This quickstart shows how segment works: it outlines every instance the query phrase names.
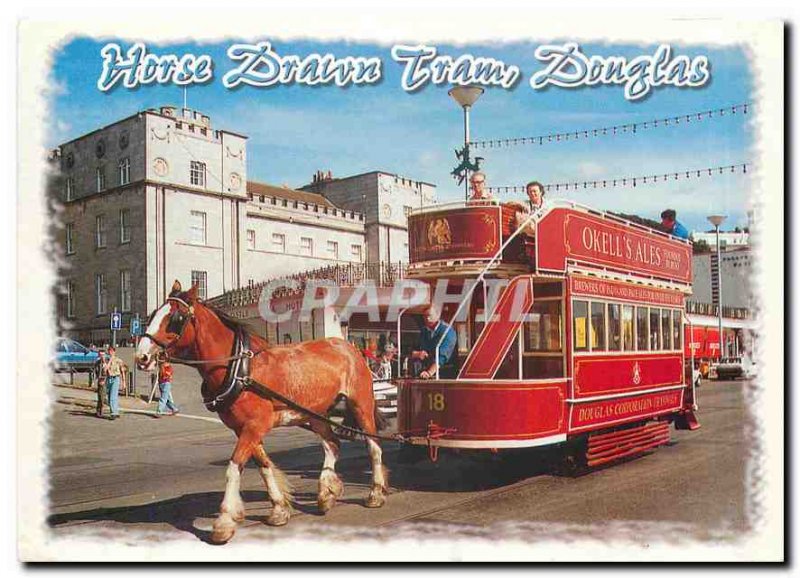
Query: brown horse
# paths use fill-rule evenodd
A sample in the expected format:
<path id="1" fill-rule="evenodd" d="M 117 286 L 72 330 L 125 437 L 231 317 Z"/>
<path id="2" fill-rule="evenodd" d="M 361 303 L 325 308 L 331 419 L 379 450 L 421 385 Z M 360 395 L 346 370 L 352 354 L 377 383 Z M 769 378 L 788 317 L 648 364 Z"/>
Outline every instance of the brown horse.
<path id="1" fill-rule="evenodd" d="M 204 397 L 209 408 L 217 411 L 224 424 L 234 431 L 238 439 L 227 469 L 227 484 L 219 515 L 214 523 L 211 539 L 217 543 L 227 542 L 234 535 L 237 523 L 244 519 L 244 506 L 240 494 L 240 481 L 244 466 L 252 456 L 257 464 L 273 508 L 266 522 L 276 526 L 287 524 L 291 515 L 291 493 L 285 476 L 269 458 L 262 444 L 262 439 L 273 427 L 307 425 L 321 437 L 325 458 L 319 481 L 318 506 L 324 513 L 331 509 L 343 492 L 343 484 L 334 470 L 341 443 L 328 424 L 261 395 L 237 381 L 244 370 L 252 378 L 292 401 L 318 414 L 325 414 L 339 400 L 344 399 L 350 417 L 357 427 L 370 434 L 376 434 L 379 416 L 374 403 L 371 373 L 364 359 L 352 345 L 341 339 L 333 338 L 285 346 L 271 346 L 258 336 L 246 334 L 236 323 L 198 300 L 195 287 L 184 293 L 176 280 L 169 298 L 152 314 L 145 334 L 137 347 L 137 366 L 151 372 L 162 355 L 200 362 L 196 367 L 203 378 Z M 388 471 L 382 463 L 382 452 L 377 442 L 367 436 L 367 445 L 372 463 L 372 487 L 364 505 L 368 507 L 382 507 L 388 491 Z"/>

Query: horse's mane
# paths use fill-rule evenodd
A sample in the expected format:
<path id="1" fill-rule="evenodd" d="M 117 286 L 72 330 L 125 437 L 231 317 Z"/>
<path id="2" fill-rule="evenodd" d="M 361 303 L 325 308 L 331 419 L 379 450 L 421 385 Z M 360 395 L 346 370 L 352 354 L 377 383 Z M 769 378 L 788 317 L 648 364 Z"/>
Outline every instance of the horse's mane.
<path id="1" fill-rule="evenodd" d="M 219 307 L 204 301 L 199 301 L 202 305 L 216 315 L 222 322 L 228 328 L 235 333 L 241 331 L 258 340 L 267 343 L 263 338 L 256 334 L 242 322 L 226 313 Z M 188 295 L 184 292 L 179 298 L 186 300 L 188 299 Z"/>

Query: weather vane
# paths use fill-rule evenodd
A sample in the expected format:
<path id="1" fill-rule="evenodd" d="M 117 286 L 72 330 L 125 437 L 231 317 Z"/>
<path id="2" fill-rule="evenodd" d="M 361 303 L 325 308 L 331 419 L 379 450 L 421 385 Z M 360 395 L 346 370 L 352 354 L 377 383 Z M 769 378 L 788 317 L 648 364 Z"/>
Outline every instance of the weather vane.
<path id="1" fill-rule="evenodd" d="M 470 157 L 469 145 L 467 142 L 462 149 L 456 149 L 455 154 L 460 163 L 450 172 L 457 181 L 460 186 L 467 177 L 470 171 L 475 172 L 480 170 L 480 163 L 485 159 L 482 157 L 475 157 L 474 162 L 471 162 Z"/>

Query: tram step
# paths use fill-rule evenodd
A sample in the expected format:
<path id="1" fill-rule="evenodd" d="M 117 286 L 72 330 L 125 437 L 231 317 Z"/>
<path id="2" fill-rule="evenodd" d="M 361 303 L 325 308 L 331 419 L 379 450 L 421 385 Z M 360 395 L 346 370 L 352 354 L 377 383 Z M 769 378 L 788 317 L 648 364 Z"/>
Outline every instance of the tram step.
<path id="1" fill-rule="evenodd" d="M 664 424 L 657 427 L 628 430 L 615 432 L 616 435 L 609 437 L 605 437 L 598 439 L 590 435 L 588 447 L 589 453 L 600 450 L 633 440 L 660 435 L 668 434 L 668 425 Z"/>
<path id="2" fill-rule="evenodd" d="M 650 424 L 589 437 L 588 447 L 586 452 L 587 464 L 590 467 L 598 466 L 612 461 L 631 456 L 668 443 L 670 439 L 669 424 L 665 422 L 661 422 L 654 424 Z"/>

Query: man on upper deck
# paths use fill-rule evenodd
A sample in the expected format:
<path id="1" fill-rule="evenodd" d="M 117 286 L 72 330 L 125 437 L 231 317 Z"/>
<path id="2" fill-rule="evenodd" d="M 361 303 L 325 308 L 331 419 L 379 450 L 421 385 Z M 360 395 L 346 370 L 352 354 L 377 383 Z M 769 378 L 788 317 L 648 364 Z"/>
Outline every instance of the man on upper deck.
<path id="1" fill-rule="evenodd" d="M 526 186 L 526 193 L 528 197 L 528 204 L 517 201 L 513 201 L 506 204 L 513 207 L 517 210 L 515 215 L 514 224 L 515 229 L 521 227 L 526 220 L 534 213 L 542 207 L 544 200 L 544 186 L 537 181 L 531 181 Z M 536 233 L 532 223 L 528 223 L 523 233 L 532 236 Z"/>
<path id="2" fill-rule="evenodd" d="M 662 226 L 666 232 L 682 239 L 689 240 L 689 231 L 680 223 L 676 219 L 676 211 L 672 209 L 666 209 L 661 214 L 661 220 Z"/>
<path id="3" fill-rule="evenodd" d="M 438 308 L 434 305 L 430 305 L 423 314 L 423 325 L 420 332 L 420 342 L 418 350 L 412 351 L 411 355 L 413 376 L 428 379 L 436 377 L 437 367 L 441 374 L 443 369 L 453 360 L 457 341 L 456 333 L 453 327 L 441 320 Z M 442 340 L 437 357 L 437 346 Z"/>
<path id="4" fill-rule="evenodd" d="M 492 194 L 487 190 L 485 185 L 486 177 L 484 173 L 480 171 L 476 171 L 471 175 L 470 182 L 472 193 L 468 201 L 488 201 L 493 199 Z"/>

